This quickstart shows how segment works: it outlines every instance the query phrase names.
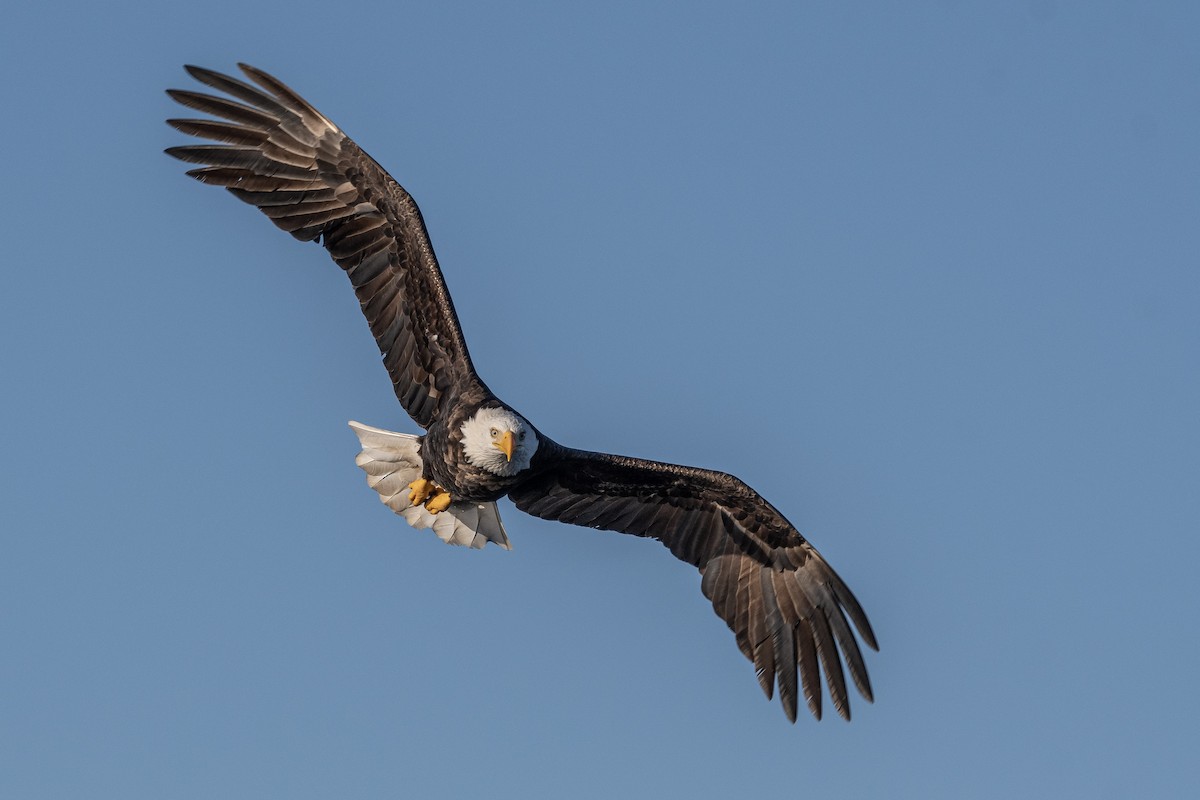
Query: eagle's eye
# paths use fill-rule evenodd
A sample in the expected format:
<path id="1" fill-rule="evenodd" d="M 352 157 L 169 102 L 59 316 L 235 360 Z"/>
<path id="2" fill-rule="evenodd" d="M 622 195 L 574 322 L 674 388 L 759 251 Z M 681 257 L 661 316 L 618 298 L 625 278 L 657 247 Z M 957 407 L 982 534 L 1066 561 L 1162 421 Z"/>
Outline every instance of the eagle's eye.
<path id="1" fill-rule="evenodd" d="M 490 433 L 491 437 L 496 438 L 499 434 L 497 429 L 493 427 L 493 428 L 490 429 Z"/>
<path id="2" fill-rule="evenodd" d="M 522 431 L 518 436 L 519 441 L 524 441 L 526 435 L 524 431 Z"/>

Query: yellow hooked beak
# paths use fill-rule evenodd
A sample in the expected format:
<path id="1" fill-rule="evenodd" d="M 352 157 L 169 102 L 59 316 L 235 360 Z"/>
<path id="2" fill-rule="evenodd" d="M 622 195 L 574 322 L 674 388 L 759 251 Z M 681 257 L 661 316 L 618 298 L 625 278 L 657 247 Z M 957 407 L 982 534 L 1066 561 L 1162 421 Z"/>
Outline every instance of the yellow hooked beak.
<path id="1" fill-rule="evenodd" d="M 493 445 L 504 453 L 507 461 L 511 462 L 514 445 L 514 439 L 512 431 L 505 431 L 501 437 L 493 442 Z"/>

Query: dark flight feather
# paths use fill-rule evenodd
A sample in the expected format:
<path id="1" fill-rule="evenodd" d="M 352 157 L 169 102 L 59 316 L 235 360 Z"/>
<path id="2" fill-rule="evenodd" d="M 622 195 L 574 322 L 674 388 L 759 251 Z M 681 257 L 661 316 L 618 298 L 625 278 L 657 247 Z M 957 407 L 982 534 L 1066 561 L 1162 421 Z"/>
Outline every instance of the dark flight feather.
<path id="1" fill-rule="evenodd" d="M 171 120 L 173 126 L 186 133 L 231 144 L 170 147 L 167 154 L 204 167 L 187 174 L 205 183 L 224 186 L 241 199 L 260 208 L 278 226 L 301 240 L 320 240 L 350 278 L 385 361 L 397 398 L 418 424 L 427 428 L 442 410 L 446 395 L 467 386 L 486 392 L 474 369 L 418 207 L 409 194 L 336 126 L 282 83 L 255 68 L 239 65 L 256 86 L 210 70 L 188 66 L 187 71 L 199 81 L 242 102 L 181 90 L 170 90 L 168 94 L 182 105 L 233 121 Z"/>
<path id="2" fill-rule="evenodd" d="M 764 693 L 770 698 L 776 685 L 785 711 L 794 722 L 797 712 L 797 671 L 812 713 L 820 719 L 819 660 L 835 707 L 846 720 L 851 714 L 839 650 L 858 690 L 870 702 L 873 698 L 864 661 L 843 612 L 853 621 L 860 637 L 871 649 L 878 649 L 874 634 L 852 593 L 818 553 L 781 514 L 742 481 L 725 473 L 564 448 L 551 443 L 534 458 L 536 475 L 509 493 L 519 510 L 544 518 L 660 540 L 678 557 L 698 567 L 703 574 L 702 591 L 734 633 L 740 650 L 754 665 Z"/>

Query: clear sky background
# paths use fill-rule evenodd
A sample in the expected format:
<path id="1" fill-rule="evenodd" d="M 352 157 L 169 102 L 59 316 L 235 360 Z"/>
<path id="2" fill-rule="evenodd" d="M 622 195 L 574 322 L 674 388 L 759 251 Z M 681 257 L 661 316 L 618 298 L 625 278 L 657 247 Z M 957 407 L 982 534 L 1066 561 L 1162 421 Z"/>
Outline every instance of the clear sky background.
<path id="1" fill-rule="evenodd" d="M 1200 512 L 1200 5 L 1162 2 L 594 4 L 283 2 L 13 4 L 0 31 L 5 256 L 0 302 L 0 796 L 13 798 L 470 797 L 1195 797 L 1197 792 Z M 225 193 L 191 182 L 161 149 L 186 141 L 161 121 L 180 112 L 162 90 L 190 86 L 183 62 L 229 70 L 241 59 L 275 72 L 341 125 L 420 201 L 477 365 L 491 387 L 559 442 L 732 471 L 768 497 L 824 552 L 867 608 L 883 649 L 867 657 L 878 701 L 854 704 L 854 720 L 788 723 L 699 591 L 699 575 L 653 542 L 539 521 L 502 506 L 515 551 L 465 552 L 409 528 L 366 488 L 348 418 L 410 432 L 346 280 L 317 246 L 297 243 Z"/>

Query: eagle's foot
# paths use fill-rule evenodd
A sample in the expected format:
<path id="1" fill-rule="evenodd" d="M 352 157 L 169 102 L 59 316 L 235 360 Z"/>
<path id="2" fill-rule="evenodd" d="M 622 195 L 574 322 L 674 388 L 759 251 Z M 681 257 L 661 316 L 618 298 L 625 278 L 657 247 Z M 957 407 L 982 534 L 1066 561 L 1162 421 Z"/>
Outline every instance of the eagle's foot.
<path id="1" fill-rule="evenodd" d="M 435 487 L 435 493 L 424 504 L 425 508 L 431 513 L 436 514 L 446 510 L 450 505 L 452 501 L 450 494 L 439 487 Z"/>
<path id="2" fill-rule="evenodd" d="M 410 491 L 408 497 L 410 504 L 415 506 L 422 504 L 436 492 L 436 486 L 432 482 L 424 478 L 419 478 L 408 485 Z"/>
<path id="3" fill-rule="evenodd" d="M 408 497 L 410 504 L 414 506 L 423 504 L 430 513 L 437 514 L 447 509 L 452 502 L 450 494 L 434 483 L 424 478 L 420 478 L 409 484 L 410 491 Z"/>

